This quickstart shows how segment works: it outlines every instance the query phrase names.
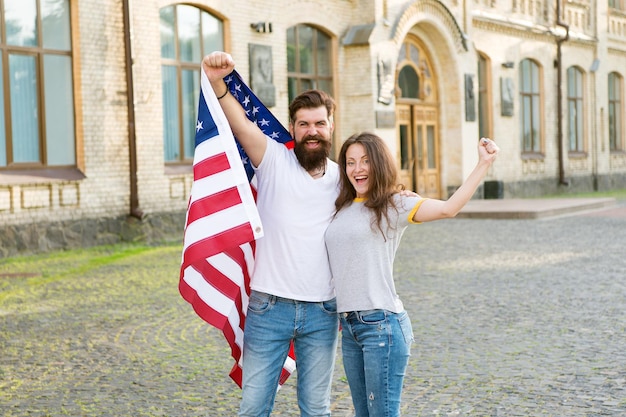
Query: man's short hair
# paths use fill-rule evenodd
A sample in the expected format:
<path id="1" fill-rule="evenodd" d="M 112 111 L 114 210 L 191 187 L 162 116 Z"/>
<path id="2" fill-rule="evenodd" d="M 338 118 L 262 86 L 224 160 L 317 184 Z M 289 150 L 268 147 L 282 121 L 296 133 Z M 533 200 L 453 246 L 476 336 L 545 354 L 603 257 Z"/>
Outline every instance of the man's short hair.
<path id="1" fill-rule="evenodd" d="M 307 90 L 295 97 L 289 107 L 289 118 L 291 123 L 295 122 L 295 114 L 301 109 L 313 109 L 324 106 L 327 110 L 329 120 L 331 120 L 335 110 L 335 103 L 332 97 L 323 91 L 319 90 Z"/>

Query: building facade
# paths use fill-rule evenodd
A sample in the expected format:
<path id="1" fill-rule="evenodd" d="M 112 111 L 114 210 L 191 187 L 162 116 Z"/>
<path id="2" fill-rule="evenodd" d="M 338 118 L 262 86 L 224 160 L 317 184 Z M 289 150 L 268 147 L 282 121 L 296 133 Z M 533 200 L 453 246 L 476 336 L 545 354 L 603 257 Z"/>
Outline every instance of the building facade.
<path id="1" fill-rule="evenodd" d="M 287 105 L 293 96 L 308 88 L 322 88 L 337 100 L 335 153 L 344 139 L 357 131 L 372 131 L 384 138 L 395 154 L 404 185 L 427 197 L 446 198 L 459 186 L 477 161 L 476 142 L 482 135 L 496 139 L 502 151 L 485 184 L 495 185 L 502 197 L 531 197 L 555 192 L 603 190 L 626 187 L 626 145 L 624 91 L 626 71 L 626 1 L 599 2 L 588 0 L 413 0 L 197 0 L 189 3 L 160 0 L 77 0 L 17 1 L 0 0 L 2 67 L 0 127 L 0 257 L 19 253 L 144 238 L 152 240 L 181 235 L 192 178 L 193 145 L 201 58 L 210 51 L 221 49 L 232 53 L 239 71 L 270 109 L 287 126 Z"/>

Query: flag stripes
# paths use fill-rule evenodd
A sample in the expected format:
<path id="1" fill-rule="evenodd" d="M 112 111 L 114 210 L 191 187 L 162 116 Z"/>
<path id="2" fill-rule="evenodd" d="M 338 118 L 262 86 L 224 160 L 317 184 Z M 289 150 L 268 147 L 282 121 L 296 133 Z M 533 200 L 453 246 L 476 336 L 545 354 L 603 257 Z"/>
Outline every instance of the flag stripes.
<path id="1" fill-rule="evenodd" d="M 252 169 L 246 155 L 236 141 L 205 73 L 202 71 L 193 171 L 194 178 L 189 199 L 184 235 L 179 290 L 183 298 L 192 305 L 195 313 L 212 326 L 220 330 L 230 347 L 235 362 L 229 375 L 241 388 L 242 380 L 241 362 L 243 349 L 244 326 L 250 290 L 250 279 L 254 266 L 255 240 L 263 236 L 263 229 L 255 203 L 255 189 L 250 185 Z M 249 116 L 268 136 L 291 147 L 293 143 L 288 133 L 243 82 L 237 73 L 233 72 L 225 81 L 230 91 L 240 102 Z M 288 358 L 281 373 L 280 380 L 281 386 L 295 369 L 295 355 L 292 343 Z"/>

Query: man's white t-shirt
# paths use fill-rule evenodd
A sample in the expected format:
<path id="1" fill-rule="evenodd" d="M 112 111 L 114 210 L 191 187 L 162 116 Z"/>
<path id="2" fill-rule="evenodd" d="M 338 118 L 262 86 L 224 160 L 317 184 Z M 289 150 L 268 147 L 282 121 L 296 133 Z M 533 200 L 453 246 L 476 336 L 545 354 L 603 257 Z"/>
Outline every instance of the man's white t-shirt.
<path id="1" fill-rule="evenodd" d="M 289 150 L 282 144 L 267 138 L 267 147 L 261 163 L 255 169 L 257 180 L 257 205 L 264 230 L 264 236 L 256 241 L 255 265 L 251 280 L 251 289 L 286 298 L 303 301 L 316 302 L 332 299 L 335 295 L 324 239 L 324 234 L 334 214 L 334 204 L 338 194 L 339 173 L 337 163 L 327 159 L 325 174 L 320 178 L 314 180 L 300 164 L 293 150 Z"/>

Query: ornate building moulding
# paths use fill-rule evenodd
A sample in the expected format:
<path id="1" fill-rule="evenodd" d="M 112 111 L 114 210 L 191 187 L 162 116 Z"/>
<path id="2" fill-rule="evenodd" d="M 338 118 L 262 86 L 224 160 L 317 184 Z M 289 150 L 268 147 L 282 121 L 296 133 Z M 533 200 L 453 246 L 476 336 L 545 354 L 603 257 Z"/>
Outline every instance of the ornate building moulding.
<path id="1" fill-rule="evenodd" d="M 610 36 L 608 38 L 608 43 L 610 43 L 615 48 L 620 48 L 620 46 L 622 50 L 626 50 L 626 40 L 617 38 Z M 611 47 L 610 45 L 609 48 Z"/>
<path id="2" fill-rule="evenodd" d="M 626 57 L 626 50 L 622 49 L 618 49 L 613 47 L 608 47 L 607 50 L 608 54 L 611 55 L 615 55 L 623 57 Z"/>
<path id="3" fill-rule="evenodd" d="M 512 26 L 504 22 L 489 21 L 475 18 L 473 22 L 474 28 L 491 32 L 508 35 L 515 38 L 544 42 L 554 42 L 555 38 L 547 28 L 543 27 L 536 27 L 533 31 L 526 28 L 516 26 Z M 587 37 L 587 36 L 580 37 L 575 33 L 571 34 L 566 44 L 580 47 L 595 48 L 598 42 L 597 39 Z"/>
<path id="4" fill-rule="evenodd" d="M 581 48 L 583 48 L 586 50 L 595 50 L 597 45 L 597 41 L 592 41 L 585 39 L 570 38 L 564 45 L 564 47 L 568 46 L 569 45 Z"/>
<path id="5" fill-rule="evenodd" d="M 467 36 L 461 29 L 453 15 L 445 5 L 437 0 L 422 0 L 413 2 L 406 7 L 393 25 L 392 38 L 395 44 L 399 45 L 402 41 L 410 29 L 416 22 L 415 18 L 418 14 L 423 13 L 437 18 L 449 29 L 449 33 L 453 35 L 456 47 L 458 52 L 468 51 Z"/>
<path id="6" fill-rule="evenodd" d="M 530 27 L 517 25 L 502 21 L 489 20 L 474 17 L 473 22 L 473 27 L 476 29 L 480 29 L 496 33 L 506 34 L 516 38 L 529 39 L 539 41 L 548 41 L 553 39 L 554 37 L 546 26 L 538 26 Z"/>

